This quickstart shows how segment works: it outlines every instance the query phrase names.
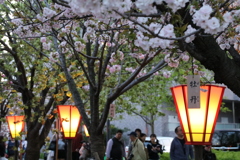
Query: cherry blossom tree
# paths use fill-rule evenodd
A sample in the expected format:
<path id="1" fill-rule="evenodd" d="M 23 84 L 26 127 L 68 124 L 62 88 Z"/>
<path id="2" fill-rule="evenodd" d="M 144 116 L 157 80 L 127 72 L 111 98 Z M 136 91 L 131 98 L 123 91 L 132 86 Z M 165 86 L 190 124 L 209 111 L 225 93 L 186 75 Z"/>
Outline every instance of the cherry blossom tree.
<path id="1" fill-rule="evenodd" d="M 238 60 L 239 62 L 238 44 L 240 27 L 239 26 L 239 12 L 240 1 L 224 0 L 183 0 L 179 1 L 169 0 L 116 0 L 112 1 L 106 0 L 27 0 L 17 1 L 13 3 L 7 0 L 1 2 L 6 11 L 9 18 L 7 24 L 11 23 L 15 28 L 10 29 L 12 34 L 20 39 L 29 40 L 40 39 L 42 50 L 49 59 L 51 63 L 57 63 L 63 72 L 59 76 L 66 80 L 70 92 L 76 105 L 79 109 L 84 121 L 90 132 L 92 146 L 91 150 L 94 155 L 98 155 L 102 158 L 104 153 L 103 146 L 102 131 L 108 115 L 110 105 L 119 97 L 136 85 L 154 76 L 160 76 L 171 77 L 171 71 L 180 67 L 183 61 L 188 61 L 190 56 L 196 59 L 192 61 L 190 73 L 197 74 L 204 75 L 197 64 L 197 60 L 208 69 L 213 71 L 215 82 L 225 84 L 235 93 L 240 96 L 239 69 Z M 167 66 L 170 67 L 166 70 L 161 70 Z M 185 74 L 189 73 L 187 70 Z"/>
<path id="2" fill-rule="evenodd" d="M 11 115 L 25 115 L 25 118 L 27 129 L 28 146 L 26 150 L 27 154 L 25 159 L 38 159 L 40 155 L 40 151 L 55 119 L 56 111 L 55 105 L 64 104 L 67 100 L 71 100 L 71 95 L 68 91 L 66 80 L 63 76 L 58 63 L 49 61 L 51 58 L 51 54 L 45 54 L 42 45 L 42 41 L 45 39 L 22 39 L 12 32 L 14 31 L 20 22 L 16 20 L 11 21 L 15 13 L 18 14 L 17 9 L 23 9 L 23 5 L 16 3 L 13 4 L 5 2 L 1 7 L 0 15 L 1 13 L 0 22 L 1 27 L 0 43 L 1 57 L 0 61 L 1 81 L 0 103 L 1 107 L 1 122 L 5 122 L 5 118 L 6 114 Z"/>

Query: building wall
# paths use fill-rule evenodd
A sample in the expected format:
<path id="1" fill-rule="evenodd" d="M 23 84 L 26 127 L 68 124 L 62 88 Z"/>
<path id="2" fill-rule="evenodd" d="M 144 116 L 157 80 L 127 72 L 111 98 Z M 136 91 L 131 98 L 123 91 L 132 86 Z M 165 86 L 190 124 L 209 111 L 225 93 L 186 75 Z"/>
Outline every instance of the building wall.
<path id="1" fill-rule="evenodd" d="M 161 112 L 165 113 L 165 116 L 158 117 L 156 121 L 155 122 L 155 134 L 158 136 L 167 136 L 174 137 L 175 135 L 174 130 L 179 124 L 178 117 L 176 113 L 176 111 L 170 111 L 163 108 L 162 107 Z M 232 100 L 224 100 L 225 106 L 227 107 L 232 111 L 228 112 L 219 112 L 216 129 L 230 129 L 239 128 L 240 126 L 240 104 L 239 100 L 234 102 L 235 110 L 235 116 L 233 116 L 232 107 Z M 132 131 L 133 131 L 137 128 L 141 129 L 143 133 L 147 133 L 148 137 L 151 133 L 151 129 L 150 126 L 145 123 L 140 117 L 141 116 L 134 116 L 123 113 L 122 115 L 124 118 L 120 120 L 114 120 L 110 123 L 112 124 L 119 128 L 127 128 Z M 235 124 L 234 122 L 233 124 L 234 120 L 235 118 Z"/>
<path id="2" fill-rule="evenodd" d="M 176 112 L 162 109 L 162 112 L 165 113 L 165 116 L 161 116 L 156 119 L 155 124 L 155 129 L 154 133 L 158 136 L 175 136 L 174 130 L 176 126 L 180 125 L 179 124 Z M 122 114 L 123 119 L 116 119 L 111 121 L 111 124 L 115 125 L 118 128 L 122 129 L 126 128 L 130 130 L 130 131 L 128 132 L 133 131 L 137 128 L 140 128 L 144 134 L 145 132 L 149 137 L 151 133 L 151 129 L 149 124 L 148 126 L 143 119 L 139 116 L 131 115 L 126 114 L 128 113 L 122 113 L 121 116 Z M 120 114 L 117 114 L 116 116 L 117 118 Z"/>

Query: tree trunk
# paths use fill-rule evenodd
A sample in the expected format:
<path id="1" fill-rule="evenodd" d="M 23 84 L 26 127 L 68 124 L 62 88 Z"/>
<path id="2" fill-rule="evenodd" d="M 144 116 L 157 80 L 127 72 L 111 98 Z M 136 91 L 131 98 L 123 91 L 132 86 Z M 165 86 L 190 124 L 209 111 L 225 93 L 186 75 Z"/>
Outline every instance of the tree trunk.
<path id="1" fill-rule="evenodd" d="M 104 159 L 105 151 L 104 140 L 104 136 L 103 134 L 97 135 L 99 134 L 93 134 L 90 136 L 91 146 L 91 153 L 92 157 L 93 155 L 97 155 L 95 154 L 97 153 L 100 159 L 99 160 L 100 160 Z M 95 156 L 94 158 L 97 160 L 98 160 L 97 157 Z"/>
<path id="2" fill-rule="evenodd" d="M 195 160 L 202 160 L 203 158 L 203 146 L 201 145 L 194 145 L 194 150 L 195 154 L 194 158 L 195 156 Z"/>
<path id="3" fill-rule="evenodd" d="M 28 137 L 27 142 L 28 142 L 26 150 L 26 153 L 25 160 L 38 160 L 40 156 L 40 150 L 42 146 L 41 143 L 38 138 L 34 137 Z"/>
<path id="4" fill-rule="evenodd" d="M 151 134 L 154 134 L 155 132 L 154 119 L 153 115 L 151 115 Z"/>

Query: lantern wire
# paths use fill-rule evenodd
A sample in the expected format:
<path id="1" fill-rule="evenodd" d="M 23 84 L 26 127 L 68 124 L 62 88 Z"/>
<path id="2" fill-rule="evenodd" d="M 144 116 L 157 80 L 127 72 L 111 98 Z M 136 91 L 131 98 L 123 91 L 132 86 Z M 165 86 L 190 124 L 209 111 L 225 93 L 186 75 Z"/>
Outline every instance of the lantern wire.
<path id="1" fill-rule="evenodd" d="M 193 68 L 194 63 L 193 60 L 194 58 L 192 56 L 192 75 L 194 75 L 194 66 Z"/>

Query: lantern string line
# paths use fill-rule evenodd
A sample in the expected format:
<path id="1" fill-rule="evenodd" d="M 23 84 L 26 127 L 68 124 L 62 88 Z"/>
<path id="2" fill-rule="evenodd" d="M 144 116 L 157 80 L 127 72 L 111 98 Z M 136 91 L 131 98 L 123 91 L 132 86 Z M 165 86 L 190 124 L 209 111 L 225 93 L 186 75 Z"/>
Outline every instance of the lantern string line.
<path id="1" fill-rule="evenodd" d="M 194 58 L 192 56 L 192 74 L 194 78 L 194 66 L 193 68 L 194 62 L 193 63 Z"/>

